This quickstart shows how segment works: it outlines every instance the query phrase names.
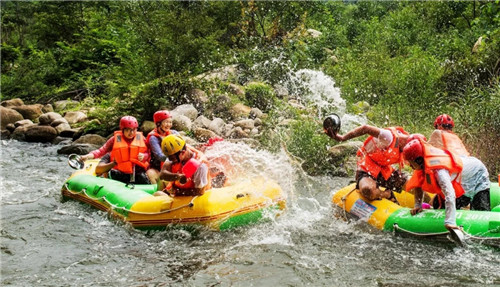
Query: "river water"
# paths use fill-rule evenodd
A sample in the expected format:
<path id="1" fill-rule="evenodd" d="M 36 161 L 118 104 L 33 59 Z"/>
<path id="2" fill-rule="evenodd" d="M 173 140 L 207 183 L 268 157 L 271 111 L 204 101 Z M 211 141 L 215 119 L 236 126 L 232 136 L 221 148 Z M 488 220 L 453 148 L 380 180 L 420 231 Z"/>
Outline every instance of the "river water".
<path id="1" fill-rule="evenodd" d="M 500 286 L 500 250 L 475 244 L 461 249 L 452 244 L 421 239 L 400 237 L 373 229 L 360 221 L 346 222 L 338 216 L 331 204 L 331 197 L 334 191 L 346 185 L 350 179 L 327 177 L 309 177 L 303 174 L 297 164 L 286 157 L 285 153 L 275 154 L 254 150 L 242 144 L 229 144 L 212 153 L 239 153 L 233 158 L 242 164 L 242 169 L 251 174 L 262 173 L 278 181 L 288 195 L 287 211 L 276 219 L 223 232 L 216 232 L 200 228 L 190 232 L 180 229 L 149 232 L 135 230 L 119 222 L 110 220 L 107 214 L 75 201 L 62 202 L 60 188 L 72 171 L 63 155 L 57 155 L 58 146 L 1 140 L 1 286 L 304 286 L 496 286 Z"/>

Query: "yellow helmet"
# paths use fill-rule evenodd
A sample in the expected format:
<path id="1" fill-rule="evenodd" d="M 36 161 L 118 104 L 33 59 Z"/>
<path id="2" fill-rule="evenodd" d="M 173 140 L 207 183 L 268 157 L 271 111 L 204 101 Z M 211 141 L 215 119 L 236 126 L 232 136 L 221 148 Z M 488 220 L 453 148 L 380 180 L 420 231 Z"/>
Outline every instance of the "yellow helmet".
<path id="1" fill-rule="evenodd" d="M 173 155 L 180 151 L 184 148 L 185 144 L 185 140 L 180 137 L 181 136 L 173 135 L 167 135 L 162 141 L 161 146 L 163 153 L 167 155 L 168 156 Z"/>

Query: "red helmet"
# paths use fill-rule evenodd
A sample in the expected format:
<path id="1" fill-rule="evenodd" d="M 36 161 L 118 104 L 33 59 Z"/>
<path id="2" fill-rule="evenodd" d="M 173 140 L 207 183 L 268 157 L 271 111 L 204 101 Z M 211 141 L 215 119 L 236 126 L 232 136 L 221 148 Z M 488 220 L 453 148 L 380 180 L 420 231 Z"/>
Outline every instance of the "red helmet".
<path id="1" fill-rule="evenodd" d="M 120 130 L 127 128 L 133 129 L 138 127 L 138 123 L 136 118 L 132 116 L 125 116 L 120 119 Z"/>
<path id="2" fill-rule="evenodd" d="M 454 122 L 450 115 L 445 114 L 441 114 L 443 115 L 440 115 L 435 119 L 434 126 L 437 130 L 438 126 L 442 126 L 446 128 L 453 128 L 454 126 Z"/>
<path id="3" fill-rule="evenodd" d="M 423 134 L 415 133 L 416 134 L 411 134 L 407 139 L 407 143 L 411 141 L 416 139 L 420 139 L 424 141 L 427 141 L 427 139 Z"/>
<path id="4" fill-rule="evenodd" d="M 170 113 L 166 110 L 161 110 L 154 113 L 153 118 L 155 124 L 161 122 L 166 119 L 170 118 L 171 117 Z"/>
<path id="5" fill-rule="evenodd" d="M 417 139 L 408 142 L 403 149 L 403 155 L 406 161 L 407 160 L 414 160 L 419 157 L 423 157 L 423 146 L 421 142 Z"/>

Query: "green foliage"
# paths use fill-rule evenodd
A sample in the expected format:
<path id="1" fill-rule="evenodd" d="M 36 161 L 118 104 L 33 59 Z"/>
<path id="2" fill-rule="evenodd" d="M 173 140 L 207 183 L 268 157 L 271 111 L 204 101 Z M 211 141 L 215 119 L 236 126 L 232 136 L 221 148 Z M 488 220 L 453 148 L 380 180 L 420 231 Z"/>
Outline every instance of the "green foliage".
<path id="1" fill-rule="evenodd" d="M 248 105 L 252 107 L 256 107 L 265 112 L 266 112 L 273 108 L 276 102 L 276 96 L 272 88 L 266 84 L 262 83 L 253 82 L 248 84 L 245 88 L 245 95 Z"/>

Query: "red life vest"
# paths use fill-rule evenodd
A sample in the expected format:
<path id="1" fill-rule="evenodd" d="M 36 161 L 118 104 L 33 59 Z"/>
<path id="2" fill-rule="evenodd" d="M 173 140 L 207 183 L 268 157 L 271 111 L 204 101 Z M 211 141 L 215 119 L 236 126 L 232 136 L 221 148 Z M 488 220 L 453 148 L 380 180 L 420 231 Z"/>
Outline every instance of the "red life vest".
<path id="1" fill-rule="evenodd" d="M 138 153 L 147 153 L 148 149 L 145 142 L 144 138 L 141 132 L 137 132 L 135 137 L 131 142 L 127 142 L 124 137 L 122 131 L 114 131 L 114 141 L 113 148 L 111 152 L 111 161 L 116 161 L 117 165 L 113 168 L 127 174 L 132 174 L 134 164 L 138 165 L 142 167 L 146 170 L 150 164 L 147 162 L 142 162 L 138 160 Z"/>
<path id="2" fill-rule="evenodd" d="M 460 155 L 470 156 L 470 154 L 467 150 L 460 138 L 455 134 L 453 132 L 449 131 L 442 130 L 441 132 L 441 136 L 444 148 L 444 149 L 448 150 L 453 153 Z"/>
<path id="3" fill-rule="evenodd" d="M 424 148 L 424 170 L 415 170 L 411 178 L 406 184 L 406 190 L 411 190 L 418 187 L 422 188 L 424 191 L 438 195 L 444 199 L 445 197 L 440 187 L 434 174 L 435 169 L 444 169 L 448 170 L 450 174 L 457 174 L 456 178 L 451 181 L 457 198 L 463 195 L 465 192 L 461 184 L 461 173 L 463 168 L 463 164 L 460 158 L 447 150 L 439 149 L 422 141 Z"/>
<path id="4" fill-rule="evenodd" d="M 403 164 L 403 160 L 400 148 L 398 132 L 407 135 L 409 134 L 400 127 L 389 127 L 388 130 L 390 130 L 393 136 L 393 140 L 388 148 L 382 149 L 378 148 L 377 142 L 373 136 L 369 136 L 365 141 L 362 147 L 357 151 L 358 161 L 358 168 L 368 173 L 376 179 L 381 172 L 386 181 L 394 171 L 392 164 L 398 163 L 402 168 Z"/>
<path id="5" fill-rule="evenodd" d="M 170 182 L 167 187 L 168 190 L 172 189 L 173 185 L 174 186 L 180 189 L 194 189 L 195 187 L 192 178 L 187 178 L 187 182 L 183 184 L 178 181 Z M 183 165 L 180 161 L 176 163 L 171 165 L 171 172 L 174 173 L 182 173 L 182 169 Z M 199 154 L 195 152 L 193 152 L 193 157 L 198 160 L 202 161 L 202 163 L 208 164 L 206 161 L 202 160 L 202 156 Z M 208 176 L 208 189 L 210 188 L 211 184 L 211 179 L 209 174 Z"/>

